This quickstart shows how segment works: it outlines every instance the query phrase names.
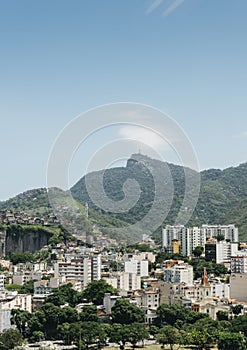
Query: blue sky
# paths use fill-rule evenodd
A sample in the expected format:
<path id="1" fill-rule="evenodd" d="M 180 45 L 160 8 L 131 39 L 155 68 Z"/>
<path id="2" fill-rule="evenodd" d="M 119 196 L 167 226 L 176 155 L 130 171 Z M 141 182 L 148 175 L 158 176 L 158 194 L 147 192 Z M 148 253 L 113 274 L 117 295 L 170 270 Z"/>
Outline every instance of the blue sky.
<path id="1" fill-rule="evenodd" d="M 107 103 L 125 101 L 144 103 L 158 108 L 172 116 L 188 135 L 196 151 L 201 169 L 214 167 L 223 168 L 246 161 L 247 131 L 247 104 L 246 100 L 247 84 L 247 53 L 246 44 L 247 24 L 246 20 L 247 0 L 214 0 L 72 0 L 2 0 L 0 4 L 0 88 L 1 148 L 2 164 L 0 174 L 1 187 L 0 201 L 29 189 L 46 185 L 46 166 L 51 147 L 60 130 L 76 116 L 85 110 Z M 80 166 L 78 157 L 73 179 L 79 178 Z"/>

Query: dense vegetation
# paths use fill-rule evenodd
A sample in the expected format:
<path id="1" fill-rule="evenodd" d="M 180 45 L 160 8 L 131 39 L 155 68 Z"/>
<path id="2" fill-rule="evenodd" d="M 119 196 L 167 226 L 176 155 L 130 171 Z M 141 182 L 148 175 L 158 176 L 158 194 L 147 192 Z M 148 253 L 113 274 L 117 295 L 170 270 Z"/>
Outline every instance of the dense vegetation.
<path id="1" fill-rule="evenodd" d="M 214 169 L 206 170 L 201 172 L 201 187 L 199 199 L 194 213 L 189 223 L 190 225 L 213 224 L 228 224 L 233 223 L 239 226 L 242 239 L 245 233 L 247 218 L 247 162 L 236 167 L 228 168 L 224 170 Z M 104 185 L 105 191 L 109 197 L 115 200 L 120 200 L 124 198 L 123 185 L 127 178 L 135 179 L 139 183 L 141 190 L 141 195 L 135 207 L 127 213 L 121 214 L 110 214 L 110 216 L 121 220 L 128 223 L 132 223 L 138 221 L 147 213 L 151 206 L 154 194 L 153 179 L 145 164 L 149 167 L 154 168 L 159 172 L 163 171 L 164 163 L 141 155 L 131 156 L 139 161 L 128 161 L 126 168 L 114 168 L 106 170 L 104 174 Z M 173 202 L 169 214 L 164 223 L 173 224 L 184 197 L 184 183 L 185 179 L 183 167 L 171 164 L 167 164 L 173 179 L 174 191 Z M 85 180 L 84 176 L 71 190 L 73 195 L 78 201 L 87 202 L 92 208 L 97 209 L 91 201 L 87 193 Z M 189 176 L 193 177 L 195 174 L 194 170 L 187 169 Z M 97 172 L 86 175 L 88 176 L 97 176 Z M 105 213 L 101 211 L 104 216 L 109 215 Z"/>
<path id="2" fill-rule="evenodd" d="M 235 310 L 233 318 L 219 313 L 217 321 L 210 319 L 208 315 L 192 311 L 184 306 L 161 304 L 157 310 L 157 317 L 154 325 L 148 326 L 144 324 L 144 313 L 140 308 L 133 304 L 127 299 L 118 299 L 112 309 L 111 315 L 103 315 L 99 313 L 96 305 L 86 305 L 79 312 L 75 309 L 76 305 L 84 300 L 86 295 L 90 295 L 90 300 L 98 300 L 99 286 L 103 283 L 97 280 L 93 289 L 89 285 L 84 292 L 77 292 L 69 285 L 63 286 L 55 291 L 53 295 L 49 296 L 41 308 L 31 314 L 23 310 L 13 309 L 11 321 L 16 327 L 18 331 L 13 330 L 4 332 L 1 336 L 0 350 L 11 349 L 10 345 L 11 341 L 10 336 L 19 344 L 25 339 L 34 342 L 46 339 L 51 340 L 62 339 L 67 344 L 75 343 L 80 349 L 87 349 L 93 345 L 101 348 L 108 342 L 113 342 L 119 344 L 120 349 L 123 350 L 129 342 L 133 349 L 140 343 L 151 337 L 163 346 L 168 344 L 174 350 L 182 345 L 191 347 L 198 350 L 206 350 L 218 346 L 218 350 L 246 350 L 247 322 L 247 315 L 237 316 L 240 310 Z M 107 290 L 110 285 L 105 284 Z"/>
<path id="3" fill-rule="evenodd" d="M 51 213 L 51 207 L 48 200 L 47 191 L 45 188 L 40 188 L 38 189 L 30 190 L 20 194 L 6 201 L 0 203 L 0 210 L 6 209 L 16 211 L 21 211 L 33 215 L 37 216 L 44 215 Z"/>
<path id="4" fill-rule="evenodd" d="M 93 204 L 87 192 L 85 177 L 72 187 L 71 192 L 75 199 L 81 203 L 77 205 L 81 211 L 85 213 L 85 208 L 83 204 L 87 202 L 89 206 L 89 217 L 92 224 L 96 224 L 101 230 L 103 226 L 107 228 L 119 227 L 120 228 L 141 220 L 151 208 L 154 196 L 154 182 L 151 173 L 147 168 L 154 169 L 158 173 L 162 174 L 168 166 L 172 178 L 174 189 L 174 194 L 171 208 L 164 224 L 173 224 L 180 208 L 184 197 L 185 179 L 184 168 L 180 166 L 161 162 L 139 154 L 135 154 L 127 163 L 127 167 L 112 168 L 105 171 L 95 172 L 86 175 L 92 178 L 104 173 L 104 188 L 107 195 L 112 199 L 118 201 L 124 198 L 123 185 L 127 179 L 133 179 L 137 181 L 141 190 L 140 198 L 134 207 L 126 213 L 118 213 L 105 212 Z M 224 170 L 216 169 L 205 170 L 201 172 L 201 187 L 200 194 L 196 208 L 190 220 L 189 224 L 193 225 L 210 224 L 236 224 L 240 229 L 240 236 L 242 240 L 247 239 L 246 231 L 247 227 L 247 162 L 236 167 L 231 167 Z M 26 192 L 7 201 L 0 203 L 0 209 L 22 210 L 26 212 L 31 212 L 38 215 L 51 212 L 46 189 L 39 189 Z M 191 178 L 196 174 L 193 170 L 185 169 Z M 114 238 L 115 232 L 109 229 L 105 231 Z M 157 230 L 157 236 L 160 236 L 160 230 Z M 162 204 L 163 198 L 160 198 Z"/>

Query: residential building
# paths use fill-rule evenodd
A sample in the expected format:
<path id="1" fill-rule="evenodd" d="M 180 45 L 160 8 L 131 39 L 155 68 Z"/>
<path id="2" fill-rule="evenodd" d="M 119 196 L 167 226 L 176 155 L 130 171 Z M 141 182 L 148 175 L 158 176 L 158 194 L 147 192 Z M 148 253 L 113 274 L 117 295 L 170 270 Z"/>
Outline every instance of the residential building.
<path id="1" fill-rule="evenodd" d="M 153 263 L 155 262 L 155 254 L 152 252 L 139 252 L 136 254 L 130 253 L 124 254 L 123 259 L 124 261 L 128 261 L 132 259 L 137 260 L 147 260 Z"/>
<path id="2" fill-rule="evenodd" d="M 52 289 L 51 290 L 50 281 L 48 280 L 42 280 L 34 282 L 34 295 L 41 295 L 45 297 L 50 294 Z"/>
<path id="3" fill-rule="evenodd" d="M 111 277 L 107 278 L 105 278 L 106 282 L 113 286 L 113 287 L 118 289 L 122 291 L 129 291 L 141 289 L 141 277 L 134 273 L 122 272 L 114 272 Z"/>
<path id="4" fill-rule="evenodd" d="M 202 231 L 206 236 L 206 238 L 216 237 L 219 235 L 220 235 L 224 236 L 224 240 L 228 240 L 231 242 L 238 242 L 239 240 L 238 228 L 234 225 L 232 224 L 228 225 L 202 225 L 201 229 Z"/>
<path id="5" fill-rule="evenodd" d="M 44 297 L 48 295 L 52 292 L 52 289 L 58 288 L 64 283 L 61 283 L 62 278 L 54 277 L 55 278 L 50 278 L 50 280 L 41 280 L 34 282 L 34 297 L 42 296 Z"/>
<path id="6" fill-rule="evenodd" d="M 8 329 L 13 327 L 13 325 L 11 325 L 11 310 L 14 309 L 20 309 L 25 311 L 32 312 L 32 296 L 27 294 L 12 294 L 12 296 L 10 295 L 6 295 L 6 297 L 2 299 L 1 298 L 0 307 L 0 331 L 1 333 L 4 329 Z"/>
<path id="7" fill-rule="evenodd" d="M 91 255 L 90 256 L 92 260 L 92 280 L 100 280 L 101 278 L 101 254 L 99 253 L 95 253 Z"/>
<path id="8" fill-rule="evenodd" d="M 225 298 L 229 299 L 230 297 L 230 284 L 225 283 L 221 282 L 219 278 L 216 278 L 212 281 L 210 281 L 211 292 L 211 296 L 214 297 L 221 299 Z"/>
<path id="9" fill-rule="evenodd" d="M 60 261 L 55 263 L 54 266 L 55 273 L 55 277 L 60 277 L 65 275 L 67 282 L 74 281 L 81 282 L 82 289 L 86 287 L 88 283 L 92 281 L 101 279 L 101 254 L 93 252 L 88 255 L 68 254 L 66 256 L 66 261 Z"/>
<path id="10" fill-rule="evenodd" d="M 247 274 L 245 273 L 232 273 L 230 277 L 230 298 L 233 299 L 234 299 L 240 302 L 247 302 L 247 292 L 246 294 L 247 286 Z"/>
<path id="11" fill-rule="evenodd" d="M 231 256 L 231 273 L 241 273 L 239 274 L 247 273 L 247 251 L 245 250 L 241 251 L 239 251 L 235 254 Z"/>
<path id="12" fill-rule="evenodd" d="M 223 239 L 232 242 L 238 242 L 238 229 L 233 225 L 203 225 L 200 227 L 185 227 L 181 225 L 174 226 L 168 225 L 162 229 L 162 241 L 163 245 L 169 253 L 173 253 L 175 249 L 178 250 L 178 245 L 172 242 L 180 242 L 181 246 L 179 248 L 183 256 L 188 256 L 192 255 L 193 250 L 198 246 L 205 246 L 207 239 L 221 235 L 225 238 Z"/>
<path id="13" fill-rule="evenodd" d="M 163 247 L 168 247 L 172 246 L 172 242 L 175 240 L 176 241 L 181 241 L 181 237 L 182 235 L 186 230 L 186 228 L 182 225 L 178 225 L 174 226 L 170 225 L 166 225 L 165 228 L 162 229 L 162 243 Z"/>
<path id="14" fill-rule="evenodd" d="M 176 283 L 178 284 L 183 282 L 187 285 L 193 285 L 193 267 L 187 264 L 178 264 L 168 268 L 163 268 L 164 274 L 164 282 L 172 283 Z"/>
<path id="15" fill-rule="evenodd" d="M 205 260 L 208 261 L 212 261 L 218 264 L 225 262 L 230 262 L 231 258 L 231 256 L 236 255 L 238 251 L 238 243 L 236 242 L 218 241 L 214 238 L 210 238 L 205 245 Z"/>
<path id="16" fill-rule="evenodd" d="M 129 261 L 125 261 L 124 266 L 124 271 L 130 273 L 136 274 L 137 276 L 144 277 L 148 276 L 148 260 L 142 260 L 130 259 Z"/>
<path id="17" fill-rule="evenodd" d="M 4 292 L 4 275 L 0 275 L 0 293 Z"/>
<path id="18" fill-rule="evenodd" d="M 14 285 L 15 284 L 19 285 L 23 285 L 27 282 L 31 280 L 40 280 L 42 278 L 42 274 L 41 272 L 37 272 L 29 271 L 30 272 L 25 271 L 23 272 L 19 272 L 16 274 L 14 274 L 12 280 Z"/>
<path id="19" fill-rule="evenodd" d="M 202 233 L 199 227 L 188 227 L 182 232 L 181 237 L 181 254 L 184 256 L 188 256 L 192 255 L 193 250 L 198 246 L 204 246 L 206 242 L 206 237 Z"/>
<path id="20" fill-rule="evenodd" d="M 141 304 L 142 308 L 156 310 L 159 306 L 159 291 L 157 290 L 147 289 L 142 292 L 141 300 Z"/>
<path id="21" fill-rule="evenodd" d="M 83 257 L 75 259 L 71 259 L 70 261 L 64 262 L 58 262 L 54 264 L 55 273 L 55 277 L 65 276 L 67 282 L 69 282 L 73 280 L 81 282 L 81 288 L 84 289 L 87 285 L 88 283 L 92 281 L 92 263 L 91 259 L 87 256 L 88 257 Z"/>
<path id="22" fill-rule="evenodd" d="M 172 243 L 172 254 L 180 254 L 181 252 L 181 242 L 179 241 L 175 241 L 175 239 Z"/>

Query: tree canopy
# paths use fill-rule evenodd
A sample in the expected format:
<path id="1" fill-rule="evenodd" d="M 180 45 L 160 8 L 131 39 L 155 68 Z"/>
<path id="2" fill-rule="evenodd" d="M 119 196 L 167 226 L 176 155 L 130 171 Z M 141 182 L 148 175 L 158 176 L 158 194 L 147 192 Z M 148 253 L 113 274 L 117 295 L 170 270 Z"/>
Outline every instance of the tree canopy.
<path id="1" fill-rule="evenodd" d="M 115 304 L 112 308 L 112 315 L 111 313 L 113 323 L 123 324 L 142 323 L 144 322 L 144 314 L 143 310 L 138 307 L 130 302 L 128 299 L 118 299 Z"/>
<path id="2" fill-rule="evenodd" d="M 104 280 L 100 279 L 102 280 L 94 281 L 93 281 L 88 284 L 86 288 L 83 292 L 83 297 L 89 301 L 93 302 L 93 304 L 98 305 L 102 305 L 103 303 L 104 294 L 106 293 L 110 293 L 112 295 L 118 295 L 118 290 L 114 288 L 110 285 Z"/>

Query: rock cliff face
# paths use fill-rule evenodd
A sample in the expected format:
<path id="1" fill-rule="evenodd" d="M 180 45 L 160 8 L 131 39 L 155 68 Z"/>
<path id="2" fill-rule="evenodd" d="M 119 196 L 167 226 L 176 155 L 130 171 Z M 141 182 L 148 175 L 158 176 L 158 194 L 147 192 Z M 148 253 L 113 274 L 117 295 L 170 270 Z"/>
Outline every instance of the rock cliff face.
<path id="1" fill-rule="evenodd" d="M 36 251 L 41 249 L 43 246 L 47 245 L 49 240 L 51 236 L 51 233 L 41 228 L 32 228 L 32 226 L 25 228 L 20 226 L 12 227 L 11 226 L 4 229 L 0 230 L 0 257 L 7 256 L 13 252 L 30 252 L 32 253 Z"/>

